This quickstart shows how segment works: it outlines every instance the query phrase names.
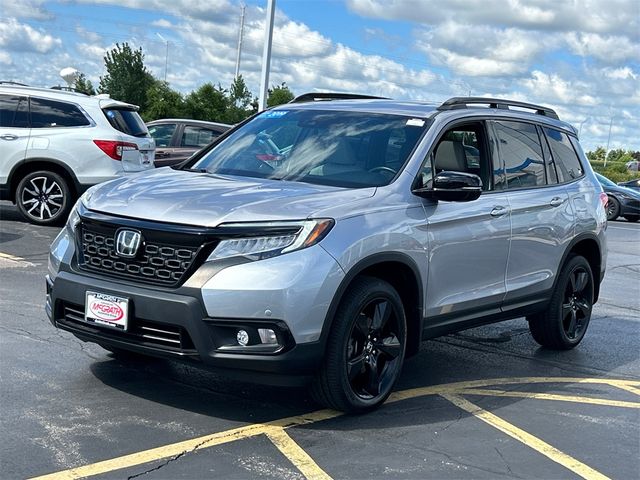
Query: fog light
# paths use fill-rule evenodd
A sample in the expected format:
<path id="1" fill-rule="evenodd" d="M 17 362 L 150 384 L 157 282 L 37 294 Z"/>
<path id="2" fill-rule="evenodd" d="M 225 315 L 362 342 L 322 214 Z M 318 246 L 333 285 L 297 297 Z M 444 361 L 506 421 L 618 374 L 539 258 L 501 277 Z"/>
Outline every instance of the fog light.
<path id="1" fill-rule="evenodd" d="M 249 342 L 249 336 L 246 330 L 238 330 L 236 337 L 238 343 L 242 346 L 246 346 Z"/>
<path id="2" fill-rule="evenodd" d="M 275 333 L 272 329 L 265 329 L 260 328 L 258 331 L 261 341 L 264 344 L 270 344 L 277 345 L 278 341 L 277 337 Z"/>

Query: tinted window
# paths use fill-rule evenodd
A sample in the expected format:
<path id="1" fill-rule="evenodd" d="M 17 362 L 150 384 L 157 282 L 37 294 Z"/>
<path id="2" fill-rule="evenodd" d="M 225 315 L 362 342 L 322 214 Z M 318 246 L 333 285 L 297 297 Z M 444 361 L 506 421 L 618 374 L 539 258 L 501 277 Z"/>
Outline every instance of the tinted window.
<path id="1" fill-rule="evenodd" d="M 546 170 L 547 176 L 547 184 L 558 184 L 558 179 L 556 169 L 548 144 L 548 142 L 544 141 L 544 135 L 540 126 L 538 126 L 538 132 L 539 136 L 542 140 L 543 155 L 545 159 Z"/>
<path id="2" fill-rule="evenodd" d="M 170 147 L 172 137 L 176 128 L 176 124 L 160 124 L 158 125 L 152 125 L 148 127 L 149 134 L 154 138 L 157 147 Z"/>
<path id="3" fill-rule="evenodd" d="M 482 141 L 484 129 L 481 124 L 470 124 L 456 127 L 445 132 L 434 150 L 433 156 L 436 173 L 443 171 L 461 171 L 477 175 L 482 179 L 483 189 L 488 190 L 491 184 L 489 162 Z"/>
<path id="4" fill-rule="evenodd" d="M 5 95 L 0 95 L 0 127 L 29 128 L 28 117 L 28 99 L 24 97 Z"/>
<path id="5" fill-rule="evenodd" d="M 386 185 L 394 178 L 411 150 L 421 136 L 428 124 L 426 120 L 393 115 L 355 112 L 312 110 L 295 110 L 272 110 L 264 112 L 233 132 L 195 164 L 193 168 L 203 168 L 212 173 L 324 184 L 342 187 L 362 187 Z M 402 152 L 398 151 L 395 143 L 402 140 Z"/>
<path id="6" fill-rule="evenodd" d="M 498 150 L 504 164 L 508 189 L 538 186 L 546 184 L 545 177 L 545 167 L 542 154 L 542 149 L 536 127 L 529 123 L 499 121 L 494 123 L 495 131 L 498 143 Z"/>
<path id="7" fill-rule="evenodd" d="M 31 128 L 70 127 L 85 126 L 90 125 L 90 122 L 80 110 L 77 106 L 69 103 L 54 101 L 45 99 L 31 98 L 30 104 L 31 114 Z"/>
<path id="8" fill-rule="evenodd" d="M 219 133 L 205 128 L 193 126 L 185 126 L 180 144 L 183 147 L 198 147 L 198 148 L 206 146 L 219 136 Z"/>
<path id="9" fill-rule="evenodd" d="M 126 134 L 138 137 L 143 137 L 147 135 L 147 128 L 139 115 L 136 111 L 121 109 L 116 109 L 108 108 L 103 110 L 105 115 L 112 127 Z"/>
<path id="10" fill-rule="evenodd" d="M 582 176 L 584 172 L 577 155 L 568 136 L 564 133 L 557 130 L 545 127 L 543 129 L 551 150 L 553 159 L 556 166 L 559 182 L 567 182 Z"/>

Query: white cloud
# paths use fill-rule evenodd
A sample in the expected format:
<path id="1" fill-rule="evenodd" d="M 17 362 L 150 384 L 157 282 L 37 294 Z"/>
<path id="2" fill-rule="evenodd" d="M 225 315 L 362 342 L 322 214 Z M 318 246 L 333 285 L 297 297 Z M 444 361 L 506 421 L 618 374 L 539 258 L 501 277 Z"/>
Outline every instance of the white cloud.
<path id="1" fill-rule="evenodd" d="M 58 47 L 62 44 L 61 40 L 45 32 L 41 29 L 36 29 L 27 24 L 20 23 L 16 18 L 10 18 L 6 23 L 0 23 L 0 48 L 16 52 L 28 52 L 47 53 Z"/>
<path id="2" fill-rule="evenodd" d="M 9 65 L 13 63 L 11 56 L 6 52 L 0 51 L 0 63 L 4 64 Z"/>
<path id="3" fill-rule="evenodd" d="M 13 1 L 9 0 L 2 2 L 2 15 L 5 17 L 24 18 L 28 18 L 42 20 L 50 19 L 54 16 L 44 8 L 43 5 L 47 0 L 27 0 Z"/>
<path id="4" fill-rule="evenodd" d="M 606 36 L 590 33 L 580 33 L 572 32 L 567 34 L 565 38 L 568 45 L 572 52 L 583 57 L 593 57 L 606 64 L 616 64 L 631 60 L 640 61 L 640 43 L 633 42 L 628 38 L 614 35 Z"/>

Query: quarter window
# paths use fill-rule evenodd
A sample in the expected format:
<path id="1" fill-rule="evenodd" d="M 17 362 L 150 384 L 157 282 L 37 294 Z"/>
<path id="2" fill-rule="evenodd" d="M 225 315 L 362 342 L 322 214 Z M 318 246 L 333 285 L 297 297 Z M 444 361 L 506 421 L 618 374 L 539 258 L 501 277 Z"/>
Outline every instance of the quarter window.
<path id="1" fill-rule="evenodd" d="M 90 125 L 90 122 L 77 106 L 67 103 L 43 99 L 31 98 L 31 124 L 32 128 L 71 127 L 85 126 Z"/>
<path id="2" fill-rule="evenodd" d="M 28 114 L 28 101 L 27 97 L 4 95 L 0 95 L 0 127 L 27 128 L 29 127 Z"/>
<path id="3" fill-rule="evenodd" d="M 504 162 L 505 173 L 508 189 L 522 188 L 546 185 L 545 168 L 540 140 L 535 126 L 529 123 L 500 121 L 493 124 L 498 143 L 499 153 Z"/>
<path id="4" fill-rule="evenodd" d="M 577 155 L 567 134 L 554 129 L 544 127 L 543 130 L 548 141 L 556 167 L 559 183 L 568 182 L 582 176 L 584 172 Z"/>

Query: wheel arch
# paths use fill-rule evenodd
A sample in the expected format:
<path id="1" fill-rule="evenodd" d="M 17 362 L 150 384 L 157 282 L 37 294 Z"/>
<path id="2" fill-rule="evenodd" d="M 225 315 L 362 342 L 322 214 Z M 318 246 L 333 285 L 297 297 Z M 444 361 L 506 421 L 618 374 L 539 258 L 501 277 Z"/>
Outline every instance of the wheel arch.
<path id="1" fill-rule="evenodd" d="M 570 255 L 575 254 L 583 256 L 588 262 L 592 270 L 594 278 L 594 303 L 598 300 L 600 288 L 602 269 L 602 249 L 598 237 L 592 233 L 584 233 L 574 238 L 565 251 L 560 264 L 560 269 L 565 265 Z M 554 291 L 558 279 L 554 284 Z"/>
<path id="2" fill-rule="evenodd" d="M 51 171 L 60 175 L 68 182 L 73 198 L 77 197 L 81 189 L 78 181 L 72 170 L 65 164 L 57 160 L 45 157 L 36 157 L 24 160 L 14 166 L 9 175 L 7 183 L 9 188 L 9 195 L 12 202 L 15 202 L 15 198 L 17 187 L 21 179 L 28 174 L 40 170 L 44 170 Z"/>
<path id="3" fill-rule="evenodd" d="M 349 270 L 340 284 L 332 300 L 326 315 L 320 339 L 324 348 L 331 330 L 335 314 L 345 293 L 354 280 L 362 276 L 367 276 L 381 279 L 389 283 L 396 289 L 402 300 L 407 321 L 407 345 L 406 356 L 410 357 L 418 352 L 420 344 L 423 324 L 423 303 L 424 291 L 419 268 L 413 259 L 404 253 L 396 252 L 373 254 L 363 259 L 357 263 Z"/>

